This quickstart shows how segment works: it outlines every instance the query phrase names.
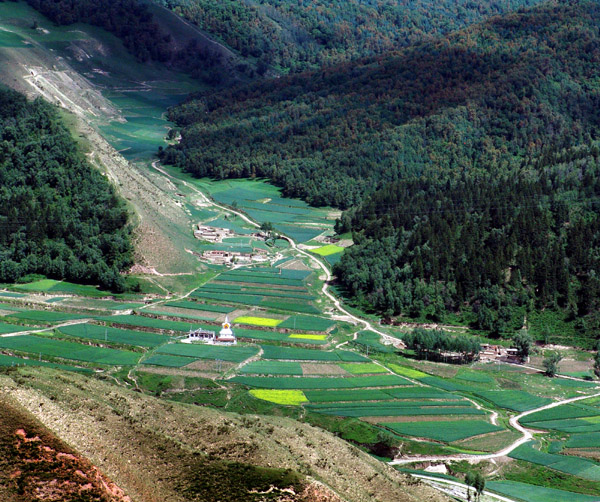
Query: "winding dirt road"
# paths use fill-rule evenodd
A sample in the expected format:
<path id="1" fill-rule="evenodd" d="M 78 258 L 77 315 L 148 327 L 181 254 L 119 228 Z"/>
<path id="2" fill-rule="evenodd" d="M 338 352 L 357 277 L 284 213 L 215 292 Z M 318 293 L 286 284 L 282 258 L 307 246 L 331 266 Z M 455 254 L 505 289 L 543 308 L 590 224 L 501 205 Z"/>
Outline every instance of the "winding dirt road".
<path id="1" fill-rule="evenodd" d="M 513 417 L 509 421 L 510 425 L 516 430 L 521 432 L 522 436 L 507 447 L 495 453 L 478 455 L 476 454 L 463 454 L 448 456 L 419 456 L 399 458 L 388 463 L 391 465 L 401 465 L 410 463 L 432 461 L 459 461 L 463 460 L 476 461 L 489 460 L 505 456 L 520 446 L 533 438 L 533 433 L 528 429 L 522 426 L 519 422 L 524 417 L 534 413 L 578 401 L 600 396 L 600 392 L 592 394 L 577 397 L 555 402 L 544 406 L 527 411 Z"/>
<path id="2" fill-rule="evenodd" d="M 308 258 L 320 268 L 325 274 L 325 280 L 321 289 L 322 294 L 328 298 L 340 312 L 358 324 L 362 324 L 365 330 L 369 330 L 381 336 L 384 341 L 398 345 L 402 341 L 376 329 L 371 322 L 352 314 L 343 307 L 340 302 L 328 289 L 332 276 L 326 265 L 316 257 L 298 247 L 295 241 L 291 238 L 281 234 L 282 238 L 288 241 L 293 250 L 298 254 Z M 181 179 L 174 177 L 160 167 L 160 161 L 156 160 L 152 164 L 153 168 L 171 180 L 176 180 L 200 196 L 204 202 L 212 206 L 229 213 L 240 217 L 247 223 L 259 229 L 261 225 L 242 212 L 217 203 L 195 186 Z"/>
<path id="3" fill-rule="evenodd" d="M 506 448 L 494 453 L 478 455 L 474 454 L 463 454 L 448 456 L 419 456 L 400 458 L 389 462 L 390 465 L 400 465 L 418 462 L 431 461 L 458 461 L 465 460 L 478 462 L 506 456 L 520 446 L 533 438 L 533 432 L 520 424 L 519 420 L 531 414 L 581 400 L 600 396 L 600 392 L 594 394 L 576 397 L 556 402 L 527 411 L 511 418 L 508 423 L 523 435 Z M 288 241 L 292 249 L 299 255 L 306 257 L 319 267 L 325 274 L 325 280 L 320 292 L 333 303 L 337 310 L 360 325 L 364 326 L 364 330 L 369 330 L 377 334 L 389 343 L 398 344 L 398 339 L 384 333 L 374 327 L 372 323 L 351 313 L 342 306 L 340 300 L 333 295 L 328 289 L 332 276 L 328 268 L 320 259 L 300 248 L 292 238 L 282 235 L 281 237 Z M 252 226 L 257 228 L 261 226 L 242 212 L 217 203 L 195 186 L 179 178 L 175 178 L 160 167 L 158 159 L 151 164 L 154 169 L 170 179 L 179 181 L 202 198 L 205 203 L 226 212 L 236 215 Z M 490 419 L 493 424 L 497 424 L 498 412 L 492 412 Z M 479 404 L 472 401 L 479 408 L 485 409 Z M 497 498 L 502 501 L 502 496 Z M 504 497 L 506 501 L 511 500 Z"/>

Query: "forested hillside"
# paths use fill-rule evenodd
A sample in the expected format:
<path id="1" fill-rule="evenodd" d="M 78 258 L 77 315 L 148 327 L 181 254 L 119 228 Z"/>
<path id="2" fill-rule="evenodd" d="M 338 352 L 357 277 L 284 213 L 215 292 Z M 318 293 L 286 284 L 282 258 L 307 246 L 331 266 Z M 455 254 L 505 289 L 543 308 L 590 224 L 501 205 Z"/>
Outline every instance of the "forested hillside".
<path id="1" fill-rule="evenodd" d="M 260 74 L 270 65 L 282 71 L 295 72 L 385 52 L 462 28 L 491 16 L 538 3 L 541 0 L 483 0 L 476 2 L 468 0 L 419 0 L 415 1 L 335 0 L 224 0 L 216 2 L 212 0 L 153 0 L 182 15 L 245 57 L 257 60 Z"/>
<path id="2" fill-rule="evenodd" d="M 434 42 L 417 45 L 390 56 L 375 58 L 207 96 L 199 96 L 170 112 L 183 127 L 183 142 L 163 152 L 163 158 L 201 176 L 268 176 L 283 188 L 286 194 L 301 197 L 316 205 L 331 204 L 345 209 L 361 204 L 359 211 L 346 213 L 338 226 L 339 231 L 356 230 L 357 245 L 346 253 L 336 270 L 342 284 L 364 306 L 388 314 L 407 314 L 438 319 L 466 307 L 474 314 L 473 325 L 499 333 L 521 327 L 527 311 L 554 308 L 577 320 L 578 331 L 594 335 L 598 322 L 598 205 L 597 194 L 599 114 L 600 6 L 596 1 L 554 3 L 498 18 Z"/>
<path id="3" fill-rule="evenodd" d="M 396 180 L 417 176 L 438 179 L 482 172 L 507 173 L 519 168 L 524 161 L 542 154 L 545 148 L 560 148 L 581 143 L 598 130 L 598 75 L 600 7 L 597 2 L 578 2 L 567 5 L 550 5 L 524 13 L 508 15 L 432 43 L 418 45 L 391 56 L 372 59 L 199 97 L 171 110 L 171 118 L 183 126 L 181 144 L 168 150 L 162 158 L 197 174 L 229 177 L 268 176 L 289 195 L 301 197 L 315 205 L 332 205 L 347 209 L 360 202 L 365 194 Z"/>
<path id="4" fill-rule="evenodd" d="M 194 39 L 188 40 L 184 45 L 176 43 L 172 36 L 160 28 L 146 4 L 137 0 L 25 0 L 34 8 L 59 25 L 68 25 L 81 22 L 100 27 L 112 33 L 122 40 L 125 46 L 135 57 L 144 62 L 152 60 L 164 63 L 186 71 L 208 84 L 219 85 L 228 81 L 232 75 L 232 71 L 226 68 L 220 54 L 209 48 L 204 46 Z"/>
<path id="5" fill-rule="evenodd" d="M 21 94 L 0 88 L 0 282 L 13 282 L 30 273 L 39 273 L 54 278 L 96 284 L 118 291 L 124 289 L 124 279 L 118 272 L 131 264 L 132 252 L 126 209 L 109 183 L 86 162 L 69 133 L 61 124 L 60 119 L 53 106 L 41 100 L 30 103 Z"/>
<path id="6" fill-rule="evenodd" d="M 470 307 L 475 327 L 500 335 L 520 328 L 528 311 L 546 309 L 562 311 L 567 320 L 577 320 L 575 328 L 587 337 L 596 338 L 599 329 L 600 281 L 596 272 L 600 266 L 600 164 L 598 147 L 563 151 L 551 159 L 525 165 L 518 176 L 479 175 L 454 181 L 442 182 L 421 179 L 393 183 L 375 194 L 355 213 L 345 215 L 344 224 L 355 231 L 356 244 L 346 252 L 334 270 L 340 282 L 361 305 L 389 315 L 402 314 L 442 321 L 447 313 Z M 537 170 L 541 176 L 530 176 Z"/>

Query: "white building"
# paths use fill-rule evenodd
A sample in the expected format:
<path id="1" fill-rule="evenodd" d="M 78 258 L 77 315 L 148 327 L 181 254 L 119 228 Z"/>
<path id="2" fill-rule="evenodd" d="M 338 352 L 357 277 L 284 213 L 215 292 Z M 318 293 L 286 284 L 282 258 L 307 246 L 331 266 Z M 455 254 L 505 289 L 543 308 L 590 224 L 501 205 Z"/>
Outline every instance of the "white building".
<path id="1" fill-rule="evenodd" d="M 237 340 L 231 328 L 231 325 L 227 316 L 224 323 L 222 323 L 222 328 L 217 336 L 215 332 L 200 328 L 195 330 L 190 330 L 188 337 L 188 342 L 199 341 L 207 344 L 220 345 L 237 345 Z"/>

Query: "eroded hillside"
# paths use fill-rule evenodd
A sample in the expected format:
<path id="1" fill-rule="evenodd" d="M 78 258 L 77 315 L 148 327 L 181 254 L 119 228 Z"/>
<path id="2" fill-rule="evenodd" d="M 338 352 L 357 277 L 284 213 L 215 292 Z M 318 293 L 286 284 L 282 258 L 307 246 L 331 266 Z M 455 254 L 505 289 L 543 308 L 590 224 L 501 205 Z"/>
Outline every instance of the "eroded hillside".
<path id="1" fill-rule="evenodd" d="M 432 502 L 446 500 L 443 496 L 374 459 L 340 439 L 306 424 L 283 418 L 229 414 L 210 409 L 169 403 L 115 386 L 111 383 L 75 374 L 65 374 L 37 369 L 20 369 L 0 377 L 0 400 L 22 410 L 28 415 L 12 414 L 10 425 L 14 430 L 24 429 L 30 438 L 27 421 L 37 420 L 53 434 L 89 460 L 135 501 L 290 500 L 407 501 L 427 500 Z"/>

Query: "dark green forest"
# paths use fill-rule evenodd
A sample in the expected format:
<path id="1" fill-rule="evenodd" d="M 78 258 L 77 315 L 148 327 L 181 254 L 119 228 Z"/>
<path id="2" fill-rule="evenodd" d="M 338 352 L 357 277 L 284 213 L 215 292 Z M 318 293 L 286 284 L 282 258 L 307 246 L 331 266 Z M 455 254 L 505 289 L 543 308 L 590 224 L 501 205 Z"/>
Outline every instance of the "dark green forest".
<path id="1" fill-rule="evenodd" d="M 338 225 L 338 232 L 354 230 L 356 246 L 347 251 L 335 270 L 341 284 L 360 306 L 382 313 L 443 320 L 448 314 L 469 310 L 473 326 L 499 334 L 520 328 L 528 311 L 559 310 L 581 333 L 595 337 L 599 327 L 597 275 L 599 250 L 597 138 L 600 131 L 600 3 L 593 1 L 551 3 L 503 16 L 435 41 L 418 44 L 397 53 L 211 94 L 198 95 L 171 111 L 171 117 L 183 127 L 181 143 L 162 152 L 162 158 L 200 176 L 228 177 L 267 176 L 284 189 L 285 195 L 300 197 L 315 205 L 333 205 L 347 210 Z"/>
<path id="2" fill-rule="evenodd" d="M 118 292 L 124 289 L 124 279 L 119 272 L 132 264 L 132 248 L 126 208 L 106 179 L 86 162 L 69 133 L 62 124 L 55 107 L 40 99 L 30 103 L 20 94 L 0 87 L 0 281 L 12 283 L 29 274 L 42 274 L 52 278 L 95 284 Z"/>
<path id="3" fill-rule="evenodd" d="M 346 208 L 359 204 L 366 194 L 396 180 L 417 176 L 440 179 L 478 172 L 511 173 L 527 159 L 542 155 L 545 147 L 564 148 L 585 142 L 598 131 L 598 74 L 600 6 L 594 1 L 542 8 L 500 18 L 433 43 L 422 44 L 393 55 L 256 84 L 214 94 L 203 94 L 172 110 L 169 116 L 183 127 L 181 144 L 168 149 L 162 158 L 200 176 L 230 177 L 267 176 L 283 189 L 286 195 L 300 197 L 315 205 L 329 205 Z"/>
<path id="4" fill-rule="evenodd" d="M 255 0 L 251 1 L 229 0 L 154 0 L 189 20 L 245 57 L 258 62 L 257 68 L 261 74 L 268 66 L 284 72 L 297 72 L 371 55 L 380 54 L 465 27 L 488 17 L 539 3 L 541 0 L 482 0 L 475 2 L 468 0 L 414 0 L 410 1 L 384 0 Z"/>
<path id="5" fill-rule="evenodd" d="M 600 326 L 600 280 L 596 271 L 600 270 L 600 171 L 599 148 L 566 150 L 550 163 L 524 166 L 520 175 L 501 177 L 485 175 L 438 183 L 423 179 L 397 182 L 376 193 L 354 213 L 346 213 L 343 224 L 354 230 L 356 244 L 348 249 L 334 269 L 340 283 L 359 304 L 390 316 L 402 313 L 412 317 L 443 321 L 448 312 L 456 312 L 468 306 L 473 316 L 473 326 L 499 336 L 521 327 L 528 312 L 547 309 L 563 312 L 567 320 L 576 321 L 576 329 L 587 337 L 596 337 Z M 542 174 L 533 180 L 529 174 L 539 169 Z"/>

